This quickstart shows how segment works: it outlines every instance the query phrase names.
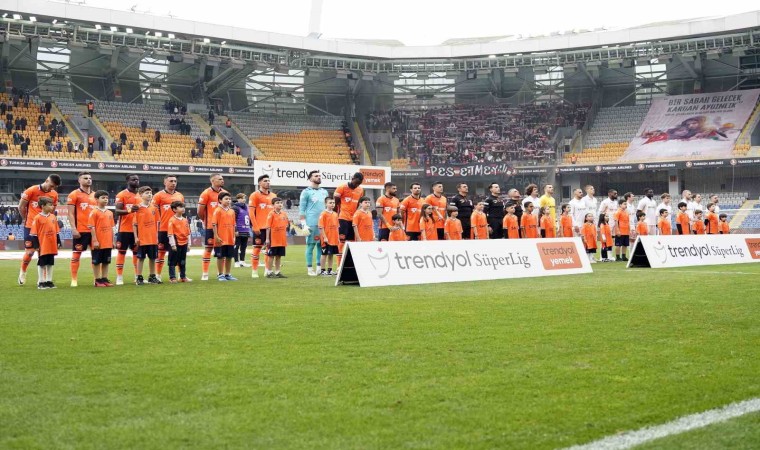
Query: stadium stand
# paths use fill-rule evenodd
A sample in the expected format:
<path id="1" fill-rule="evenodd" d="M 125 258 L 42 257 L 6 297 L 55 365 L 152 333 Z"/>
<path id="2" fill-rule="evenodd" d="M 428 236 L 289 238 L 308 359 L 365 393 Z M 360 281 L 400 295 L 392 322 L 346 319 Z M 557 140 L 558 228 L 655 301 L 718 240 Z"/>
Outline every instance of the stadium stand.
<path id="1" fill-rule="evenodd" d="M 229 118 L 251 141 L 262 153 L 264 158 L 285 161 L 334 163 L 335 164 L 352 164 L 349 147 L 341 127 L 342 118 L 333 116 L 283 115 L 277 115 L 254 113 L 238 113 L 229 113 Z"/>
<path id="2" fill-rule="evenodd" d="M 3 132 L 0 142 L 8 145 L 8 152 L 0 152 L 3 156 L 16 157 L 26 157 L 38 159 L 45 159 L 50 158 L 50 154 L 54 153 L 56 159 L 82 159 L 82 154 L 67 151 L 68 136 L 62 136 L 60 132 L 51 137 L 50 127 L 53 119 L 57 120 L 52 114 L 46 115 L 43 108 L 44 103 L 37 97 L 30 97 L 27 107 L 22 99 L 17 105 L 6 111 L 2 118 Z M 26 155 L 22 154 L 22 143 L 14 143 L 13 134 L 18 132 L 23 139 L 29 139 L 28 151 Z M 6 93 L 0 93 L 0 104 L 13 105 L 13 99 Z M 53 146 L 60 142 L 60 150 L 52 151 L 45 146 L 48 139 Z M 20 130 L 16 123 L 18 119 L 26 119 L 25 130 Z M 12 114 L 12 122 L 8 124 L 8 117 Z M 40 123 L 40 116 L 44 116 L 44 123 Z M 7 125 L 11 125 L 10 130 Z M 41 130 L 39 125 L 43 125 Z"/>
<path id="3" fill-rule="evenodd" d="M 639 105 L 635 106 L 602 108 L 598 112 L 593 124 L 584 142 L 584 151 L 575 154 L 578 163 L 594 163 L 617 160 L 626 150 L 630 142 L 635 136 L 649 109 L 649 105 Z M 566 164 L 571 164 L 572 154 L 565 154 L 562 161 Z"/>
<path id="4" fill-rule="evenodd" d="M 396 110 L 386 113 L 371 114 L 368 118 L 372 130 L 390 130 L 400 143 L 398 157 L 391 163 L 398 168 L 403 168 L 404 160 L 411 166 L 423 166 L 430 163 L 465 164 L 475 162 L 516 162 L 545 163 L 553 159 L 555 155 L 551 140 L 558 126 L 583 126 L 588 108 L 564 103 L 547 103 L 543 104 L 525 104 L 518 107 L 507 105 L 459 105 L 429 110 Z"/>
<path id="5" fill-rule="evenodd" d="M 192 164 L 238 166 L 247 165 L 243 157 L 227 152 L 213 152 L 214 142 L 205 141 L 205 150 L 194 157 L 191 156 L 192 149 L 197 147 L 192 133 L 198 134 L 200 127 L 187 115 L 191 128 L 191 135 L 179 134 L 175 126 L 169 125 L 169 120 L 178 117 L 167 113 L 163 107 L 158 105 L 133 104 L 101 101 L 97 103 L 95 113 L 111 136 L 117 139 L 123 131 L 127 137 L 127 143 L 120 154 L 113 155 L 116 160 L 131 162 L 158 162 Z M 142 133 L 141 124 L 144 119 L 147 123 L 146 133 Z M 160 131 L 160 141 L 156 143 L 155 136 L 156 130 Z M 148 141 L 148 151 L 143 150 L 143 141 Z M 128 150 L 133 144 L 134 150 Z"/>

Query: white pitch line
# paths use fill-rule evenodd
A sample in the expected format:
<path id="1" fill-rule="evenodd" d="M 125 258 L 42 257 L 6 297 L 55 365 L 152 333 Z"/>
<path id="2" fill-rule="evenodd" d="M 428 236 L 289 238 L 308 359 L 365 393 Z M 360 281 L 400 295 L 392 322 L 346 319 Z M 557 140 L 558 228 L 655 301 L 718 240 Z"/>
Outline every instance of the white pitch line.
<path id="1" fill-rule="evenodd" d="M 705 271 L 683 270 L 668 270 L 664 272 L 671 273 L 688 273 L 709 274 L 713 274 L 744 275 L 758 275 L 758 272 L 750 272 L 728 271 Z"/>
<path id="2" fill-rule="evenodd" d="M 748 400 L 730 404 L 724 407 L 682 417 L 670 422 L 660 425 L 652 426 L 608 437 L 586 444 L 569 447 L 564 450 L 621 450 L 628 449 L 647 442 L 665 437 L 682 433 L 721 422 L 755 412 L 760 411 L 760 397 Z"/>

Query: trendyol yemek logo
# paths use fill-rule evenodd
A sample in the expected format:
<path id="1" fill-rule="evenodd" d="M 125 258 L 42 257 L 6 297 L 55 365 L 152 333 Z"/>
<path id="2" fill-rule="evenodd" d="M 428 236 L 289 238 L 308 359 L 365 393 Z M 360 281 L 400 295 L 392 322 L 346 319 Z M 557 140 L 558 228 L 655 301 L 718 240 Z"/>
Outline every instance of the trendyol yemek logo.
<path id="1" fill-rule="evenodd" d="M 377 272 L 379 278 L 385 278 L 388 274 L 390 270 L 390 257 L 388 253 L 381 248 L 377 248 L 377 256 L 373 256 L 372 254 L 367 254 L 371 265 Z"/>

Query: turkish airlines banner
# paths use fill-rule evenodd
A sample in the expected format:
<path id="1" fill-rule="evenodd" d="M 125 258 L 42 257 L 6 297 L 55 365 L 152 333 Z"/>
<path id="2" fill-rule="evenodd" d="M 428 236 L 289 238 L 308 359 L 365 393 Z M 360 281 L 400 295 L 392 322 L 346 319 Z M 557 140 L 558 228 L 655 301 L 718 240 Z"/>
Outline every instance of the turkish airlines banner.
<path id="1" fill-rule="evenodd" d="M 640 267 L 663 268 L 708 265 L 734 264 L 760 262 L 760 234 L 728 234 L 726 235 L 701 235 L 639 236 L 635 243 L 628 267 Z"/>
<path id="2" fill-rule="evenodd" d="M 620 159 L 622 161 L 644 161 L 648 160 L 730 158 L 736 141 L 755 107 L 760 93 L 760 89 L 716 93 L 670 96 L 653 99 L 651 106 L 636 136 Z"/>
<path id="3" fill-rule="evenodd" d="M 272 186 L 308 186 L 309 182 L 307 177 L 309 172 L 316 170 L 320 170 L 322 182 L 321 187 L 328 188 L 334 188 L 350 181 L 354 173 L 361 172 L 364 176 L 363 188 L 382 188 L 385 183 L 391 181 L 391 171 L 390 167 L 309 163 L 255 160 L 254 165 L 255 176 L 269 175 Z"/>
<path id="4" fill-rule="evenodd" d="M 352 242 L 347 242 L 335 286 L 342 284 L 358 284 L 364 287 L 507 279 L 588 273 L 592 270 L 580 238 L 560 238 L 554 239 L 475 240 L 461 241 Z"/>

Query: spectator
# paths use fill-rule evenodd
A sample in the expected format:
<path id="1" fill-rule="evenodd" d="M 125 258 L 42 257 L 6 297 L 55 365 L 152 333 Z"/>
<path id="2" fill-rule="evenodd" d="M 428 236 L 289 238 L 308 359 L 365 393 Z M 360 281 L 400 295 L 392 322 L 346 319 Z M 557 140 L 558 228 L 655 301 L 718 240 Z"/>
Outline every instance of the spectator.
<path id="1" fill-rule="evenodd" d="M 122 145 L 127 143 L 127 134 L 123 131 L 122 130 L 119 137 Z"/>
<path id="2" fill-rule="evenodd" d="M 226 127 L 227 128 L 231 128 L 232 124 L 230 119 L 228 118 L 225 123 Z"/>
<path id="3" fill-rule="evenodd" d="M 208 119 L 209 125 L 211 125 L 213 131 L 213 126 L 215 117 L 214 113 L 212 109 L 209 109 L 208 114 Z"/>
<path id="4" fill-rule="evenodd" d="M 44 104 L 45 110 L 45 114 L 49 116 L 52 108 L 52 103 L 48 101 Z"/>
<path id="5" fill-rule="evenodd" d="M 247 164 L 249 167 L 253 166 L 253 161 L 254 161 L 252 157 L 250 156 L 248 156 L 247 159 Z"/>
<path id="6" fill-rule="evenodd" d="M 155 130 L 155 135 L 154 139 L 156 143 L 160 142 L 161 138 L 161 134 L 159 129 Z M 145 148 L 145 143 L 144 146 Z"/>
<path id="7" fill-rule="evenodd" d="M 92 100 L 90 100 L 87 105 L 88 115 L 88 117 L 93 117 L 95 106 Z"/>
<path id="8" fill-rule="evenodd" d="M 211 127 L 209 135 L 211 140 L 215 140 L 216 136 L 216 133 L 215 128 Z"/>
<path id="9" fill-rule="evenodd" d="M 144 118 L 141 123 L 141 129 L 142 133 L 146 133 L 147 127 L 148 125 L 146 120 Z"/>
<path id="10" fill-rule="evenodd" d="M 195 159 L 197 155 L 195 146 L 191 150 L 190 155 L 192 159 Z"/>
<path id="11" fill-rule="evenodd" d="M 130 140 L 128 149 L 131 151 L 133 151 L 135 146 L 134 147 L 134 142 Z"/>
<path id="12" fill-rule="evenodd" d="M 15 241 L 15 237 L 13 233 L 11 232 L 9 232 L 7 236 L 7 240 L 10 241 Z"/>
<path id="13" fill-rule="evenodd" d="M 142 143 L 143 151 L 147 151 L 149 146 L 148 140 L 146 138 Z M 157 132 L 158 134 L 158 131 Z"/>
<path id="14" fill-rule="evenodd" d="M 110 148 L 113 156 L 114 154 L 114 157 L 117 153 L 117 145 L 116 141 L 112 141 L 110 145 Z"/>
<path id="15" fill-rule="evenodd" d="M 67 147 L 67 152 L 70 153 L 74 152 L 74 146 L 73 142 L 69 140 L 66 145 Z"/>
<path id="16" fill-rule="evenodd" d="M 103 151 L 105 148 L 105 139 L 103 136 L 99 136 L 98 139 L 98 149 L 99 151 Z"/>
<path id="17" fill-rule="evenodd" d="M 22 156 L 27 156 L 28 154 L 29 143 L 28 145 L 25 141 L 21 143 L 20 147 Z"/>
<path id="18" fill-rule="evenodd" d="M 80 142 L 77 148 L 78 149 L 78 153 L 84 153 L 84 144 L 81 142 Z M 92 155 L 90 152 L 90 157 L 92 157 Z"/>

